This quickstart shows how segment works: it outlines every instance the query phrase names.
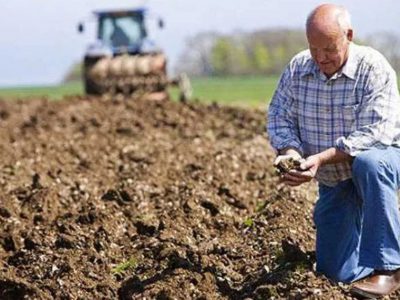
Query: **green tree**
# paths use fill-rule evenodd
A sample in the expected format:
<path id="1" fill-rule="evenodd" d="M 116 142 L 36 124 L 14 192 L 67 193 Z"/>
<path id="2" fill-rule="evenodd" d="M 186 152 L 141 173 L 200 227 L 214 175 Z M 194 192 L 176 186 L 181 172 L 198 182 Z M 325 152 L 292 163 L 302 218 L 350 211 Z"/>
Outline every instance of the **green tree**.
<path id="1" fill-rule="evenodd" d="M 280 45 L 274 49 L 272 53 L 273 58 L 274 62 L 273 69 L 272 71 L 275 73 L 279 73 L 284 67 L 288 62 L 290 59 L 290 58 L 285 47 L 281 45 Z"/>
<path id="2" fill-rule="evenodd" d="M 237 44 L 232 47 L 231 62 L 231 68 L 232 74 L 237 75 L 244 75 L 248 74 L 252 72 L 252 65 L 251 60 L 247 51 L 243 44 Z"/>
<path id="3" fill-rule="evenodd" d="M 213 69 L 215 75 L 226 75 L 230 73 L 231 69 L 231 58 L 233 51 L 234 46 L 230 39 L 224 37 L 220 37 L 215 43 L 211 50 L 211 61 Z"/>
<path id="4" fill-rule="evenodd" d="M 270 71 L 271 65 L 271 59 L 270 54 L 268 49 L 265 45 L 258 41 L 257 41 L 254 46 L 253 51 L 253 63 L 255 70 L 261 73 L 266 73 Z"/>
<path id="5" fill-rule="evenodd" d="M 194 43 L 188 44 L 185 53 L 189 53 L 194 55 L 185 56 L 187 59 L 179 61 L 179 66 L 184 69 L 187 69 L 190 75 L 226 75 L 259 74 L 280 74 L 292 56 L 301 50 L 307 48 L 307 43 L 304 30 L 282 29 L 262 29 L 251 32 L 235 32 L 231 34 L 223 35 L 216 33 L 207 36 L 206 43 L 200 43 L 202 35 L 198 35 L 193 38 Z M 195 44 L 206 45 L 202 47 L 201 56 L 196 50 Z"/>

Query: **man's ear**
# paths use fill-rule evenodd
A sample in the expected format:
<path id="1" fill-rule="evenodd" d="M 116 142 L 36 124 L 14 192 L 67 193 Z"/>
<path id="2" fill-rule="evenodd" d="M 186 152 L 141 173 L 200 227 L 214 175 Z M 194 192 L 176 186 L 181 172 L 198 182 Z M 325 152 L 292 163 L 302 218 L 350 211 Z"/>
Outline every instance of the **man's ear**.
<path id="1" fill-rule="evenodd" d="M 348 29 L 347 31 L 347 35 L 346 36 L 348 41 L 351 42 L 353 39 L 353 31 L 352 29 Z"/>

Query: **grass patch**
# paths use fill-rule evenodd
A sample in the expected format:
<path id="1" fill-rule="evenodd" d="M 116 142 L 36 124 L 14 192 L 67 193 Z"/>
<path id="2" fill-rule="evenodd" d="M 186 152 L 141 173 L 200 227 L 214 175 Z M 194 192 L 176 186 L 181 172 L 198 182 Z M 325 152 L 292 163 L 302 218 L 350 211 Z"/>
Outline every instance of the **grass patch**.
<path id="1" fill-rule="evenodd" d="M 219 104 L 248 107 L 255 107 L 265 109 L 269 103 L 279 80 L 279 76 L 246 76 L 232 77 L 216 77 L 192 78 L 191 81 L 193 88 L 193 98 L 201 102 L 206 103 L 218 102 Z M 28 87 L 6 88 L 0 89 L 0 97 L 6 98 L 48 97 L 55 100 L 63 98 L 64 96 L 83 95 L 83 87 L 82 82 L 78 81 L 56 86 Z M 173 99 L 177 101 L 179 92 L 177 88 L 171 87 L 169 91 Z"/>
<path id="2" fill-rule="evenodd" d="M 57 100 L 63 98 L 64 96 L 79 95 L 83 95 L 83 87 L 82 83 L 78 81 L 79 82 L 72 82 L 60 85 L 50 86 L 40 86 L 24 87 L 20 87 L 4 88 L 0 89 L 0 97 L 5 98 L 17 98 L 46 97 L 50 99 Z"/>
<path id="3" fill-rule="evenodd" d="M 120 274 L 127 270 L 131 270 L 136 268 L 138 264 L 136 259 L 132 257 L 130 259 L 126 261 L 119 264 L 112 269 L 111 272 L 114 275 Z"/>
<path id="4" fill-rule="evenodd" d="M 253 226 L 254 224 L 254 222 L 252 218 L 250 217 L 249 217 L 245 219 L 243 223 L 244 226 L 249 228 Z"/>
<path id="5" fill-rule="evenodd" d="M 277 76 L 248 76 L 244 77 L 218 77 L 196 78 L 191 79 L 193 90 L 193 98 L 206 103 L 216 102 L 227 105 L 243 106 L 260 107 L 265 108 L 272 96 L 277 84 L 279 77 Z M 177 89 L 171 88 L 172 98 L 177 99 L 178 91 Z"/>
<path id="6" fill-rule="evenodd" d="M 265 108 L 271 97 L 275 88 L 278 78 L 274 76 L 269 77 L 263 76 L 255 77 L 227 77 L 193 78 L 191 81 L 193 88 L 193 98 L 205 103 L 210 103 L 215 102 L 226 105 L 244 106 L 261 107 Z M 0 97 L 7 98 L 47 97 L 56 100 L 63 98 L 64 96 L 83 95 L 83 87 L 82 82 L 78 81 L 56 86 L 24 87 L 6 88 L 0 89 Z M 179 92 L 177 88 L 171 87 L 169 91 L 174 100 L 178 99 Z"/>

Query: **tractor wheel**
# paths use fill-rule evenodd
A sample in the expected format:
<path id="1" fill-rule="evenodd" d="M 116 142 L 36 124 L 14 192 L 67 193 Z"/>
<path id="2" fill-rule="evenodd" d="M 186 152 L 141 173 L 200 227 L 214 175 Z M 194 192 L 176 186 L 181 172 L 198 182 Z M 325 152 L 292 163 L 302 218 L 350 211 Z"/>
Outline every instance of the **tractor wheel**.
<path id="1" fill-rule="evenodd" d="M 84 78 L 84 89 L 86 94 L 89 95 L 101 95 L 103 92 L 101 87 L 92 80 L 89 78 Z"/>

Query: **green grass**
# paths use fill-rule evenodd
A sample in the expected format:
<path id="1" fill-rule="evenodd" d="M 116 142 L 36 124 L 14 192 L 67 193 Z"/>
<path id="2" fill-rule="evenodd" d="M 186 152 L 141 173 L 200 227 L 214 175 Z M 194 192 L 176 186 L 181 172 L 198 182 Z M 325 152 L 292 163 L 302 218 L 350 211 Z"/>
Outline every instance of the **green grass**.
<path id="1" fill-rule="evenodd" d="M 277 76 L 255 76 L 250 77 L 221 77 L 195 78 L 191 80 L 193 89 L 193 98 L 198 99 L 203 102 L 215 102 L 232 105 L 247 106 L 265 107 L 270 100 L 272 96 L 278 80 Z M 176 89 L 172 89 L 171 93 L 175 99 L 178 92 Z"/>
<path id="2" fill-rule="evenodd" d="M 219 77 L 197 78 L 191 79 L 194 93 L 193 98 L 206 103 L 216 102 L 225 105 L 246 106 L 264 108 L 268 105 L 278 81 L 278 76 L 250 76 L 246 77 Z M 83 95 L 83 88 L 81 82 L 74 82 L 63 85 L 43 87 L 30 87 L 8 88 L 0 89 L 0 98 L 16 98 L 39 97 L 45 96 L 51 99 L 60 99 L 65 96 L 78 95 Z M 170 92 L 174 100 L 178 98 L 178 88 L 170 88 Z"/>
<path id="3" fill-rule="evenodd" d="M 111 271 L 114 274 L 120 274 L 125 271 L 127 270 L 134 269 L 137 267 L 137 261 L 135 258 L 131 257 L 130 259 L 121 263 L 114 267 Z"/>
<path id="4" fill-rule="evenodd" d="M 254 223 L 253 219 L 250 217 L 249 217 L 245 219 L 243 223 L 244 226 L 247 227 L 252 227 Z"/>
<path id="5" fill-rule="evenodd" d="M 265 107 L 271 97 L 279 77 L 265 77 L 259 76 L 257 77 L 235 77 L 213 78 L 193 78 L 191 81 L 193 88 L 193 98 L 205 103 L 217 102 L 223 104 L 246 106 L 254 106 Z M 57 86 L 29 87 L 6 88 L 0 89 L 0 97 L 7 98 L 46 97 L 56 100 L 69 95 L 83 95 L 83 88 L 81 82 L 74 82 Z M 178 99 L 178 88 L 170 88 L 170 92 L 173 99 Z"/>
<path id="6" fill-rule="evenodd" d="M 55 86 L 42 86 L 22 87 L 4 88 L 0 89 L 0 98 L 16 98 L 39 97 L 47 97 L 50 99 L 58 100 L 68 95 L 83 95 L 83 86 L 81 82 L 73 82 L 69 83 Z"/>

